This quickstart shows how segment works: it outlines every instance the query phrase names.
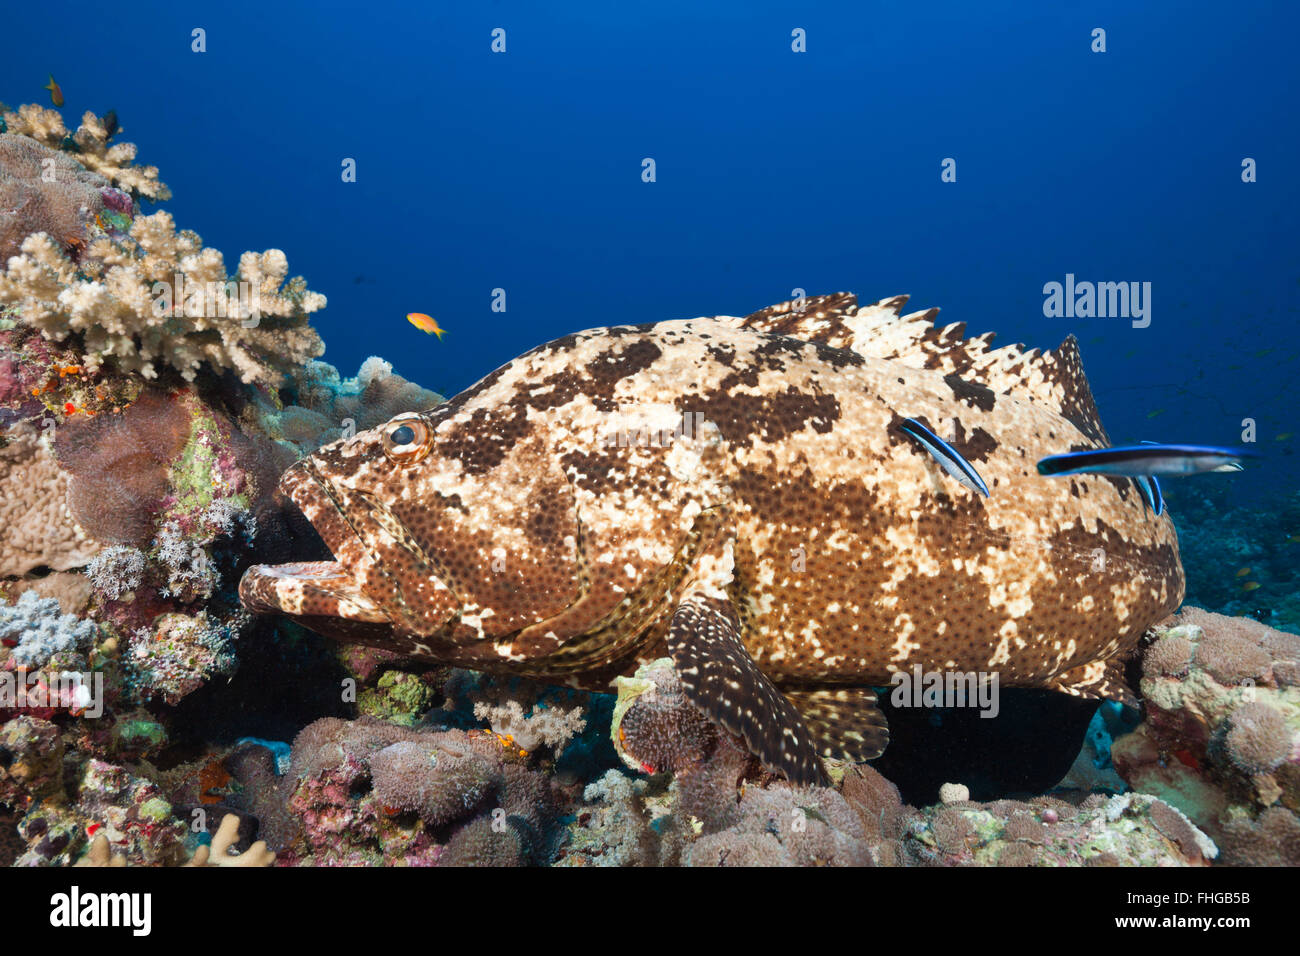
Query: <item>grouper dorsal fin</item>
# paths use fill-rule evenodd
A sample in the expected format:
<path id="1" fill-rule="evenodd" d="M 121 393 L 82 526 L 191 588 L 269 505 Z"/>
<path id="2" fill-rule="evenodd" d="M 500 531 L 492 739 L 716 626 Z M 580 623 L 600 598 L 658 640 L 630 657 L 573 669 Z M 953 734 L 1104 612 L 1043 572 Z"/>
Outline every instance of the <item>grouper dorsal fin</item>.
<path id="1" fill-rule="evenodd" d="M 839 293 L 780 302 L 742 318 L 723 316 L 717 319 L 728 326 L 784 336 L 850 350 L 868 358 L 891 360 L 910 367 L 936 370 L 1014 398 L 1048 406 L 1074 424 L 1085 436 L 1102 446 L 1109 443 L 1082 367 L 1077 340 L 1071 335 L 1055 351 L 1027 350 L 1020 344 L 992 348 L 994 333 L 965 338 L 965 323 L 936 326 L 937 307 L 901 315 L 909 296 L 895 296 L 861 307 L 852 293 Z"/>

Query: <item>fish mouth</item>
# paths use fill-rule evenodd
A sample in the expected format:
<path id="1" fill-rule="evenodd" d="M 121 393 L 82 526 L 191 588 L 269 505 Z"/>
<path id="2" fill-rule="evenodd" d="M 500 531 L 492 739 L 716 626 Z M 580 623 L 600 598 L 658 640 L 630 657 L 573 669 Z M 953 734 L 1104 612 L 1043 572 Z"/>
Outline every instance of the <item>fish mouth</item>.
<path id="1" fill-rule="evenodd" d="M 240 599 L 248 609 L 257 613 L 277 613 L 316 622 L 339 619 L 365 625 L 391 625 L 391 619 L 381 606 L 367 594 L 352 570 L 364 556 L 363 543 L 358 533 L 346 520 L 329 487 L 309 459 L 301 459 L 284 472 L 279 483 L 279 491 L 287 495 L 299 508 L 334 556 L 334 560 L 286 563 L 275 565 L 255 565 L 245 572 L 239 584 Z"/>

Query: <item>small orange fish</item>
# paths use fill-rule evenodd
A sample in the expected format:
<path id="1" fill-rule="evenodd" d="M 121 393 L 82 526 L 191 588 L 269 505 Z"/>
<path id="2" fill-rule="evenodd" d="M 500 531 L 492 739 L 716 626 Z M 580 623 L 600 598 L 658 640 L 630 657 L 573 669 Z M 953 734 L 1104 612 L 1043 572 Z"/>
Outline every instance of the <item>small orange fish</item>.
<path id="1" fill-rule="evenodd" d="M 49 76 L 49 83 L 44 88 L 50 92 L 52 104 L 56 107 L 62 107 L 64 104 L 64 98 L 61 89 L 54 79 L 51 73 Z"/>
<path id="2" fill-rule="evenodd" d="M 1239 569 L 1236 573 L 1236 577 L 1240 578 L 1246 576 L 1250 574 L 1252 569 L 1247 566 Z"/>
<path id="3" fill-rule="evenodd" d="M 1249 592 L 1261 587 L 1261 583 L 1254 581 L 1250 581 L 1241 585 L 1241 590 L 1245 592 Z"/>
<path id="4" fill-rule="evenodd" d="M 434 318 L 424 313 L 408 313 L 406 317 L 411 324 L 428 334 L 436 334 L 440 341 L 445 331 L 441 329 Z"/>

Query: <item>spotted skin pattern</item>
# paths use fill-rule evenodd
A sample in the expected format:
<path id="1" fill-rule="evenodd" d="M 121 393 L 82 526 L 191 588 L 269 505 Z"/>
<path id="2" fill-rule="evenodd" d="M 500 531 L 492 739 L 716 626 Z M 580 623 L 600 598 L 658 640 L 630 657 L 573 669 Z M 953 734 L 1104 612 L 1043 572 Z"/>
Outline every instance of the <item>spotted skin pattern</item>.
<path id="1" fill-rule="evenodd" d="M 723 727 L 742 736 L 766 765 L 801 783 L 824 779 L 819 755 L 868 759 L 883 750 L 888 734 L 870 689 L 911 668 L 997 672 L 1002 686 L 1050 688 L 1083 696 L 1132 698 L 1117 673 L 1149 625 L 1176 609 L 1185 591 L 1176 535 L 1169 515 L 1153 516 L 1130 483 L 1096 476 L 1043 478 L 1034 467 L 1041 456 L 1108 445 L 1072 338 L 1054 352 L 991 347 L 991 335 L 966 339 L 961 326 L 935 327 L 936 310 L 900 315 L 905 296 L 864 306 L 844 294 L 779 304 L 746 317 L 720 317 L 596 329 L 567 336 L 523 354 L 445 404 L 336 442 L 288 469 L 281 484 L 332 549 L 334 562 L 254 567 L 241 582 L 241 597 L 252 610 L 286 614 L 327 635 L 472 668 L 519 674 L 600 690 L 645 662 L 671 653 L 689 698 Z M 922 423 L 977 466 L 991 493 L 987 499 L 959 485 L 896 426 L 909 417 Z"/>

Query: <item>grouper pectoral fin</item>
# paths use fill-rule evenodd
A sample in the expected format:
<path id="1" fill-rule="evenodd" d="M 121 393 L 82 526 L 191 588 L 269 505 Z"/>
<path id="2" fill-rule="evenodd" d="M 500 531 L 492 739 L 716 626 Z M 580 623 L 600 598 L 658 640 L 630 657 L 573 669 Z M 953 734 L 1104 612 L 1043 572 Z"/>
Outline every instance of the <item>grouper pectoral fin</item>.
<path id="1" fill-rule="evenodd" d="M 1051 689 L 1086 699 L 1103 699 L 1115 701 L 1130 707 L 1138 707 L 1139 697 L 1129 686 L 1124 676 L 1125 662 L 1117 658 L 1094 661 L 1060 674 L 1047 685 Z"/>
<path id="2" fill-rule="evenodd" d="M 783 774 L 795 785 L 827 785 L 828 779 L 820 761 L 815 739 L 796 708 L 757 666 L 742 641 L 738 616 L 730 600 L 695 592 L 686 594 L 676 606 L 667 637 L 667 646 L 687 699 L 727 732 L 740 737 L 768 770 Z"/>
<path id="3" fill-rule="evenodd" d="M 829 780 L 819 758 L 815 741 L 797 709 L 760 669 L 744 644 L 739 616 L 727 590 L 733 579 L 734 532 L 722 511 L 710 509 L 696 523 L 701 545 L 673 614 L 665 642 L 687 699 L 722 729 L 743 739 L 746 745 L 770 772 L 782 773 L 795 785 L 827 784 Z"/>
<path id="4" fill-rule="evenodd" d="M 872 687 L 849 687 L 800 688 L 782 687 L 782 691 L 798 711 L 815 740 L 822 757 L 858 762 L 874 759 L 883 753 L 889 741 L 888 724 L 878 705 L 877 697 Z"/>

